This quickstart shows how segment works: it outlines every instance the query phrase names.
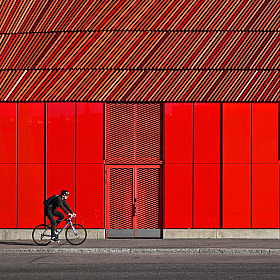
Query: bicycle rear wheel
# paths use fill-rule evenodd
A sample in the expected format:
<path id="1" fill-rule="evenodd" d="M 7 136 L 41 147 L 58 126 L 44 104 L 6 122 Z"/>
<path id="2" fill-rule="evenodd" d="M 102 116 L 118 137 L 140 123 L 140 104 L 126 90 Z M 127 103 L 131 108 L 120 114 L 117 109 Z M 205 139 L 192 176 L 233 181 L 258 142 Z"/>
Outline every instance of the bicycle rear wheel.
<path id="1" fill-rule="evenodd" d="M 86 230 L 82 225 L 78 224 L 73 224 L 73 228 L 70 224 L 66 230 L 65 235 L 66 239 L 70 244 L 75 245 L 79 245 L 83 243 L 86 239 L 87 238 L 87 234 Z"/>
<path id="2" fill-rule="evenodd" d="M 44 246 L 48 245 L 51 241 L 51 228 L 44 224 L 41 224 L 34 228 L 32 234 L 32 238 L 33 240 L 37 245 Z"/>

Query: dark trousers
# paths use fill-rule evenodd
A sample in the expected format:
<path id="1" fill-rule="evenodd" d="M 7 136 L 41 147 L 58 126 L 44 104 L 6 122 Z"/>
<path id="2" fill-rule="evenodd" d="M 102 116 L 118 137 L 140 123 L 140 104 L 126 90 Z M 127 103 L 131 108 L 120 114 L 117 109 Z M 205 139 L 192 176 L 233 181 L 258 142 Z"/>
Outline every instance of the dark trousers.
<path id="1" fill-rule="evenodd" d="M 52 224 L 51 229 L 51 236 L 54 237 L 55 235 L 55 230 L 56 226 L 60 223 L 62 219 L 64 219 L 65 215 L 60 212 L 56 210 L 50 211 L 52 210 L 47 209 L 46 211 L 45 209 L 45 215 L 47 216 L 51 223 Z M 59 218 L 56 221 L 54 217 L 55 216 Z"/>

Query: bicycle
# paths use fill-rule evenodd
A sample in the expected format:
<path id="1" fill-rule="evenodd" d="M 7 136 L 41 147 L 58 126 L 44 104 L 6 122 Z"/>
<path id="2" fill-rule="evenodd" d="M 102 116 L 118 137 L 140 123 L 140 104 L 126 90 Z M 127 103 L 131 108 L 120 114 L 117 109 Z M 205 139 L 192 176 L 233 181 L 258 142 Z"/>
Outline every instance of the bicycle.
<path id="1" fill-rule="evenodd" d="M 58 236 L 62 233 L 64 229 L 66 229 L 65 233 L 65 237 L 68 242 L 73 245 L 79 245 L 83 243 L 86 239 L 87 237 L 87 232 L 85 228 L 81 225 L 79 224 L 73 224 L 71 218 L 72 217 L 68 217 L 60 221 L 66 221 L 66 225 L 57 233 L 57 237 Z M 43 246 L 47 246 L 51 241 L 51 222 L 49 225 L 43 224 L 41 224 L 35 227 L 32 232 L 32 238 L 34 242 L 38 245 Z"/>

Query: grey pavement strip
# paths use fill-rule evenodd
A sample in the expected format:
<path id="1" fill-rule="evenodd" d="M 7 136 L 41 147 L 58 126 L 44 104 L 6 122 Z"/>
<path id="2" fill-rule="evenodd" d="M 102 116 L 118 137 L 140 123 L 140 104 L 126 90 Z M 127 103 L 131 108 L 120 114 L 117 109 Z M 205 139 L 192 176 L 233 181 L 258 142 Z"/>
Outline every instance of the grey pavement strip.
<path id="1" fill-rule="evenodd" d="M 229 254 L 238 255 L 253 254 L 257 255 L 280 254 L 280 249 L 264 249 L 242 248 L 192 248 L 183 248 L 165 249 L 141 248 L 48 248 L 38 248 L 34 249 L 0 249 L 0 253 L 81 253 L 104 254 Z"/>

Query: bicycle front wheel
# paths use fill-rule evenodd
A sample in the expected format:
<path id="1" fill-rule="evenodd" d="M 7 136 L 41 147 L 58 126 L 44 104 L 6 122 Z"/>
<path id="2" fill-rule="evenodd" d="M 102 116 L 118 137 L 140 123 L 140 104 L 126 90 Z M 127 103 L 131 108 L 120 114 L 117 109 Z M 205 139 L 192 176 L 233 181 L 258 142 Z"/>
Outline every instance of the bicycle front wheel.
<path id="1" fill-rule="evenodd" d="M 32 234 L 32 238 L 33 240 L 37 245 L 44 246 L 48 245 L 51 241 L 51 228 L 44 224 L 41 224 L 34 228 Z"/>
<path id="2" fill-rule="evenodd" d="M 75 245 L 79 245 L 83 243 L 86 239 L 87 238 L 87 234 L 86 230 L 82 225 L 78 224 L 73 224 L 73 227 L 71 224 L 66 230 L 65 235 L 66 239 L 70 244 Z"/>

